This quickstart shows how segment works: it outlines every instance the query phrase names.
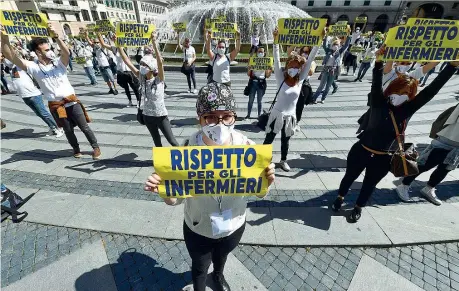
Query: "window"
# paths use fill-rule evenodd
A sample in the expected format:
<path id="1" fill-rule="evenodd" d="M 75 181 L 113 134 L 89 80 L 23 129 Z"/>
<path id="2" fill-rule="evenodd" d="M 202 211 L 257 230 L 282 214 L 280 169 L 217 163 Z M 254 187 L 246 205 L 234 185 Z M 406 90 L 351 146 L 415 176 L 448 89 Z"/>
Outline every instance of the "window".
<path id="1" fill-rule="evenodd" d="M 407 2 L 406 7 L 409 8 L 411 6 L 412 2 Z"/>
<path id="2" fill-rule="evenodd" d="M 78 22 L 81 22 L 81 19 L 79 13 L 75 13 L 75 17 Z"/>
<path id="3" fill-rule="evenodd" d="M 370 2 L 372 1 L 364 1 L 364 6 L 370 6 Z"/>
<path id="4" fill-rule="evenodd" d="M 459 7 L 459 2 L 454 2 L 453 7 L 452 5 L 452 9 L 455 9 Z"/>
<path id="5" fill-rule="evenodd" d="M 351 1 L 344 1 L 344 6 L 350 6 Z"/>
<path id="6" fill-rule="evenodd" d="M 78 5 L 77 1 L 69 1 L 69 4 L 72 6 L 78 6 Z"/>
<path id="7" fill-rule="evenodd" d="M 61 0 L 53 0 L 53 3 L 58 4 L 63 4 L 63 1 Z"/>
<path id="8" fill-rule="evenodd" d="M 291 1 L 291 5 L 294 6 L 298 5 L 297 4 L 297 1 Z"/>
<path id="9" fill-rule="evenodd" d="M 81 12 L 83 17 L 83 21 L 90 21 L 90 16 L 88 10 L 86 10 L 82 9 Z"/>
<path id="10" fill-rule="evenodd" d="M 102 4 L 104 4 L 104 0 L 97 0 L 97 3 Z"/>
<path id="11" fill-rule="evenodd" d="M 43 10 L 42 9 L 41 13 L 45 14 L 48 20 L 49 20 L 49 16 L 47 11 Z"/>
<path id="12" fill-rule="evenodd" d="M 119 1 L 116 1 L 116 7 L 118 8 L 122 7 L 121 6 Z"/>
<path id="13" fill-rule="evenodd" d="M 111 0 L 111 7 L 115 7 L 115 1 L 113 0 Z"/>
<path id="14" fill-rule="evenodd" d="M 117 19 L 118 18 L 120 17 L 118 11 L 116 14 Z"/>
<path id="15" fill-rule="evenodd" d="M 391 6 L 391 2 L 393 1 L 385 1 L 384 7 L 385 6 Z"/>
<path id="16" fill-rule="evenodd" d="M 100 12 L 101 19 L 107 19 L 107 15 L 106 12 Z"/>
<path id="17" fill-rule="evenodd" d="M 64 12 L 60 12 L 61 20 L 66 20 L 66 16 Z"/>
<path id="18" fill-rule="evenodd" d="M 312 0 L 308 1 L 308 6 L 314 6 L 314 2 L 315 1 Z"/>
<path id="19" fill-rule="evenodd" d="M 332 1 L 326 1 L 326 6 L 332 6 Z"/>
<path id="20" fill-rule="evenodd" d="M 97 20 L 99 20 L 99 16 L 97 12 L 98 11 L 92 10 L 91 9 L 91 14 L 94 21 Z"/>

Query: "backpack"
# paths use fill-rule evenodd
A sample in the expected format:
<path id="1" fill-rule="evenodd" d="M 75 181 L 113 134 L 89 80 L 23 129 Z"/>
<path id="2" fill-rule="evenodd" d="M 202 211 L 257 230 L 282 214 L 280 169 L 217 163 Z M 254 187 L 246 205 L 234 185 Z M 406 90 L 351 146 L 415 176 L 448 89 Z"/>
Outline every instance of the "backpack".
<path id="1" fill-rule="evenodd" d="M 433 139 L 437 139 L 437 133 L 444 129 L 445 128 L 445 124 L 448 119 L 459 104 L 458 102 L 458 104 L 447 109 L 439 115 L 432 125 L 429 137 Z"/>

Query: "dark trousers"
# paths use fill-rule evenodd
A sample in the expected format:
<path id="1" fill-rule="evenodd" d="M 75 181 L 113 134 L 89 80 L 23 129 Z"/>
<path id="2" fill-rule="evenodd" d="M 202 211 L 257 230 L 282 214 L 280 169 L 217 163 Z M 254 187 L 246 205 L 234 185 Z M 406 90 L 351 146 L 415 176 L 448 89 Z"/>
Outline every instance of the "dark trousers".
<path id="1" fill-rule="evenodd" d="M 365 175 L 360 193 L 356 203 L 357 206 L 364 207 L 371 196 L 378 183 L 386 176 L 390 169 L 391 155 L 379 155 L 373 154 L 362 147 L 362 143 L 358 142 L 353 145 L 353 146 L 349 152 L 347 159 L 347 166 L 345 175 L 341 182 L 339 190 L 339 195 L 346 196 L 352 184 L 365 169 L 366 169 Z"/>
<path id="2" fill-rule="evenodd" d="M 2 75 L 1 77 L 2 91 L 9 91 L 8 84 L 3 74 Z"/>
<path id="3" fill-rule="evenodd" d="M 184 223 L 183 228 L 185 243 L 192 261 L 192 278 L 194 291 L 206 291 L 206 281 L 208 269 L 212 261 L 213 267 L 215 274 L 223 275 L 224 267 L 229 253 L 236 248 L 240 241 L 245 229 L 245 223 L 237 230 L 229 236 L 218 239 L 213 239 L 202 236 L 194 232 Z"/>
<path id="4" fill-rule="evenodd" d="M 258 115 L 256 116 L 260 116 L 262 111 L 262 99 L 264 95 L 265 90 L 264 89 L 265 83 L 260 80 L 253 80 L 251 84 L 249 96 L 248 107 L 248 111 L 247 116 L 250 117 L 253 105 L 255 98 L 255 94 L 257 98 L 257 111 Z"/>
<path id="5" fill-rule="evenodd" d="M 283 127 L 281 131 L 281 160 L 284 161 L 288 158 L 287 157 L 289 147 L 289 143 L 290 137 L 287 137 L 285 131 L 285 120 L 284 123 Z M 277 135 L 273 132 L 269 132 L 271 133 L 267 133 L 263 144 L 272 144 L 276 136 Z M 273 122 L 270 126 L 272 130 L 274 128 L 274 124 L 275 122 Z"/>
<path id="6" fill-rule="evenodd" d="M 302 88 L 298 101 L 296 105 L 296 113 L 297 123 L 299 123 L 301 121 L 302 115 L 306 102 L 306 100 L 311 93 L 312 95 L 311 87 L 309 86 L 303 85 Z M 306 82 L 307 82 L 308 85 L 310 83 L 307 81 L 303 81 Z"/>
<path id="7" fill-rule="evenodd" d="M 138 104 L 140 104 L 141 100 L 141 95 L 140 97 L 139 89 L 140 85 L 138 80 L 134 75 L 132 72 L 128 71 L 125 72 L 119 71 L 117 73 L 117 84 L 124 89 L 130 103 L 131 101 L 132 103 L 131 93 L 129 87 L 129 85 L 132 89 L 136 97 Z"/>
<path id="8" fill-rule="evenodd" d="M 86 137 L 92 148 L 99 148 L 96 137 L 86 121 L 86 119 L 83 111 L 80 104 L 76 104 L 66 108 L 67 118 L 61 119 L 63 124 L 63 128 L 67 139 L 70 145 L 71 145 L 75 152 L 79 152 L 80 150 L 77 138 L 74 132 L 74 125 L 78 126 L 83 133 Z M 53 116 L 58 120 L 57 112 L 52 112 Z"/>
<path id="9" fill-rule="evenodd" d="M 191 81 L 193 84 L 193 88 L 196 89 L 196 85 L 195 72 L 194 66 L 193 64 L 193 69 L 189 72 L 191 73 L 186 74 L 188 86 L 190 91 L 191 91 Z"/>
<path id="10" fill-rule="evenodd" d="M 163 134 L 169 143 L 173 146 L 179 146 L 179 145 L 174 136 L 171 129 L 171 125 L 169 120 L 167 116 L 156 117 L 144 115 L 144 121 L 153 139 L 155 146 L 162 147 L 161 137 L 159 131 L 160 129 Z"/>
<path id="11" fill-rule="evenodd" d="M 404 178 L 402 182 L 406 185 L 410 185 L 419 175 L 435 167 L 437 167 L 431 175 L 427 185 L 431 187 L 435 187 L 440 184 L 450 171 L 445 168 L 449 165 L 443 164 L 443 162 L 450 151 L 444 149 L 437 148 L 433 149 L 424 165 L 418 165 L 419 170 L 419 174 L 417 175 Z"/>
<path id="12" fill-rule="evenodd" d="M 369 68 L 370 68 L 371 64 L 370 62 L 362 62 L 359 69 L 357 77 L 357 79 L 363 80 L 362 79 L 365 75 Z"/>

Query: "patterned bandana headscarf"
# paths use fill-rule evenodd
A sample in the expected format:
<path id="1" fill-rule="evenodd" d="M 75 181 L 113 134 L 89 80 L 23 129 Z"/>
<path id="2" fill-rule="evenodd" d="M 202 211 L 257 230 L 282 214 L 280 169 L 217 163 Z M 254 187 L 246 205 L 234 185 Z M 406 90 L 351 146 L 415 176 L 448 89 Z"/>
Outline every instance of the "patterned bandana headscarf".
<path id="1" fill-rule="evenodd" d="M 236 104 L 231 88 L 225 85 L 220 84 L 214 82 L 202 87 L 198 95 L 196 106 L 198 116 L 202 116 L 203 114 L 218 110 L 222 110 L 231 111 L 235 114 Z"/>

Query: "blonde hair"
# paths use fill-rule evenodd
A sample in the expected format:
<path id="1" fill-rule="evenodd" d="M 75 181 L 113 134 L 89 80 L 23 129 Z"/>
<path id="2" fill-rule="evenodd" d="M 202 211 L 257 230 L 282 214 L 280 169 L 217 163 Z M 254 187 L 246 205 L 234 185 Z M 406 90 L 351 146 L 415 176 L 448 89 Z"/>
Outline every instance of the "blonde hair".
<path id="1" fill-rule="evenodd" d="M 290 56 L 289 55 L 286 61 L 284 73 L 284 78 L 287 78 L 288 76 L 287 69 L 288 71 L 288 66 L 290 62 L 297 61 L 300 65 L 300 70 L 306 62 L 306 58 L 305 58 L 297 53 L 296 52 L 292 52 Z M 298 79 L 299 79 L 299 74 L 295 77 Z"/>

